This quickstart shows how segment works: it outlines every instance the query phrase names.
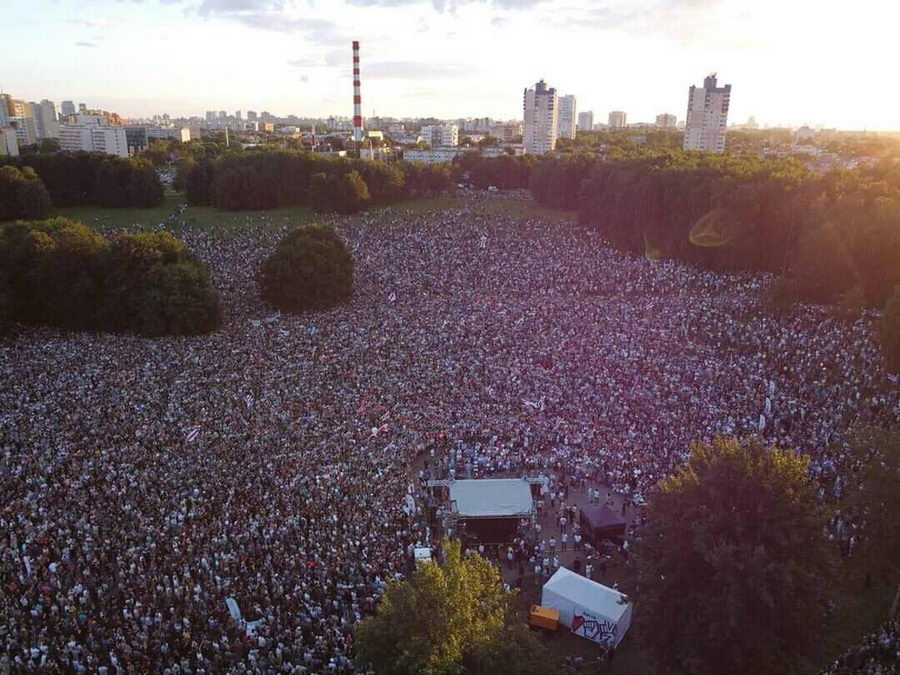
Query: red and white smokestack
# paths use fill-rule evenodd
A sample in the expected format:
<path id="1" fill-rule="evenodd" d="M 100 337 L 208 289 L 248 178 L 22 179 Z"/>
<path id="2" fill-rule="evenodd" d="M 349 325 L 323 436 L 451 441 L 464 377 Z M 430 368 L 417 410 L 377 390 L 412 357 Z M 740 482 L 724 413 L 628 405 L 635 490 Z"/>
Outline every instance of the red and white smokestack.
<path id="1" fill-rule="evenodd" d="M 356 143 L 362 142 L 364 134 L 361 107 L 360 72 L 359 41 L 353 41 L 352 45 L 353 51 L 353 81 L 354 97 L 353 138 Z"/>

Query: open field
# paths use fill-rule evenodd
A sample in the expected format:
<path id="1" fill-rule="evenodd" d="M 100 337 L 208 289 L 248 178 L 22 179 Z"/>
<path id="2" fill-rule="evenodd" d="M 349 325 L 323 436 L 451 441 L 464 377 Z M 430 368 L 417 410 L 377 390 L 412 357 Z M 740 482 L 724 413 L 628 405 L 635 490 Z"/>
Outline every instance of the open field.
<path id="1" fill-rule="evenodd" d="M 426 199 L 410 200 L 376 209 L 386 208 L 408 215 L 415 215 L 428 212 L 456 209 L 466 204 L 474 213 L 522 219 L 541 219 L 553 222 L 561 222 L 576 218 L 574 213 L 543 207 L 532 201 L 496 198 L 475 201 L 461 197 L 438 197 Z M 183 196 L 168 190 L 162 205 L 146 209 L 134 208 L 117 209 L 92 206 L 62 207 L 54 210 L 52 216 L 61 216 L 80 221 L 87 225 L 98 229 L 149 228 L 158 226 L 165 218 L 174 213 L 178 204 L 183 203 Z M 176 233 L 186 227 L 231 229 L 245 224 L 251 219 L 258 223 L 260 213 L 266 213 L 267 221 L 275 225 L 299 225 L 314 221 L 319 216 L 306 207 L 292 207 L 262 211 L 239 211 L 235 212 L 200 206 L 190 206 L 166 228 Z"/>

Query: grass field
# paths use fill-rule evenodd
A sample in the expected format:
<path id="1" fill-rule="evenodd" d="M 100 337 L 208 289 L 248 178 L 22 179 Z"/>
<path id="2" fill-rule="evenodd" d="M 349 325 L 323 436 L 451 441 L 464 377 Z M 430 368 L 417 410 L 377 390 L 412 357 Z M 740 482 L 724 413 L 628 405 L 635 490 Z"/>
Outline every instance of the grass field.
<path id="1" fill-rule="evenodd" d="M 148 228 L 156 226 L 175 211 L 178 204 L 183 202 L 183 197 L 174 193 L 167 194 L 161 205 L 149 208 L 105 208 L 94 206 L 71 207 L 55 209 L 52 216 L 61 216 L 80 221 L 86 225 L 97 229 Z M 183 225 L 204 228 L 231 228 L 245 223 L 250 214 L 257 214 L 261 212 L 232 212 L 209 207 L 190 206 L 177 217 L 175 224 L 167 228 L 177 233 Z M 308 207 L 292 207 L 266 211 L 268 220 L 275 225 L 288 224 L 297 225 L 311 220 L 314 216 Z"/>
<path id="2" fill-rule="evenodd" d="M 540 206 L 531 200 L 503 199 L 472 200 L 466 197 L 441 197 L 406 201 L 384 207 L 407 214 L 419 214 L 435 211 L 445 211 L 467 205 L 477 214 L 502 216 L 518 219 L 537 219 L 561 222 L 575 219 L 575 213 Z M 155 227 L 173 213 L 179 203 L 183 203 L 183 196 L 168 190 L 162 205 L 149 208 L 105 208 L 94 206 L 65 207 L 54 210 L 52 216 L 61 216 L 80 221 L 90 227 L 106 230 Z M 177 233 L 184 226 L 206 228 L 231 228 L 245 223 L 250 215 L 264 213 L 259 211 L 245 212 L 231 212 L 210 207 L 190 206 L 167 228 Z M 264 211 L 269 222 L 275 225 L 300 225 L 314 220 L 317 216 L 307 207 L 289 207 Z"/>

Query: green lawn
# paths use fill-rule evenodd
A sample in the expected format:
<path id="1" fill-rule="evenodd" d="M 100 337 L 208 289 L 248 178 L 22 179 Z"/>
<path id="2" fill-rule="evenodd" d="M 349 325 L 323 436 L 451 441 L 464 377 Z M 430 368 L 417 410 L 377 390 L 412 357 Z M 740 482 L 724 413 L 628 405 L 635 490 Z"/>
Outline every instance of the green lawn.
<path id="1" fill-rule="evenodd" d="M 502 216 L 517 219 L 537 219 L 558 222 L 574 220 L 575 213 L 540 206 L 531 200 L 493 199 L 475 200 L 459 197 L 440 197 L 403 201 L 385 208 L 414 215 L 457 208 L 467 204 L 475 211 L 481 214 Z M 94 206 L 64 207 L 53 210 L 53 216 L 61 216 L 80 221 L 90 227 L 106 230 L 137 227 L 148 228 L 156 226 L 175 211 L 176 206 L 184 200 L 184 196 L 168 190 L 162 204 L 149 208 L 105 208 Z M 176 224 L 168 229 L 177 232 L 183 225 L 204 228 L 232 228 L 246 223 L 251 216 L 258 223 L 261 211 L 243 212 L 232 212 L 209 207 L 190 206 L 177 219 Z M 316 217 L 308 207 L 289 207 L 265 211 L 267 220 L 273 225 L 300 225 L 311 221 Z"/>
<path id="2" fill-rule="evenodd" d="M 161 205 L 149 208 L 105 208 L 94 206 L 66 207 L 53 210 L 53 216 L 61 216 L 80 221 L 90 227 L 107 230 L 139 226 L 145 228 L 156 226 L 175 211 L 176 206 L 183 201 L 183 197 L 175 193 L 169 193 Z M 204 228 L 232 228 L 246 223 L 249 217 L 254 216 L 253 220 L 259 222 L 259 212 L 232 212 L 209 207 L 190 206 L 178 217 L 174 226 L 168 228 L 177 233 L 183 225 Z M 291 207 L 266 211 L 267 220 L 274 225 L 289 224 L 301 224 L 312 219 L 313 214 L 308 207 Z"/>

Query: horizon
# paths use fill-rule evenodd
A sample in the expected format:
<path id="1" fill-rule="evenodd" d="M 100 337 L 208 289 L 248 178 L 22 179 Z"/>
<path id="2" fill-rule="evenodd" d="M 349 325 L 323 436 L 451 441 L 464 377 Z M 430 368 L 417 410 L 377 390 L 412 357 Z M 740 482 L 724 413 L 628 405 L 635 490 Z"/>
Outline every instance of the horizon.
<path id="1" fill-rule="evenodd" d="M 8 59 L 0 89 L 20 99 L 82 102 L 130 118 L 203 116 L 206 110 L 267 110 L 279 117 L 352 117 L 351 40 L 361 42 L 362 104 L 364 117 L 521 119 L 521 92 L 542 78 L 561 95 L 574 94 L 579 112 L 593 111 L 595 122 L 604 123 L 610 110 L 625 110 L 630 123 L 652 123 L 658 114 L 669 113 L 684 120 L 688 89 L 712 72 L 733 89 L 729 126 L 754 117 L 761 127 L 821 127 L 852 131 L 900 131 L 900 91 L 883 83 L 892 43 L 890 33 L 900 15 L 900 7 L 862 0 L 851 15 L 836 6 L 777 5 L 773 0 L 654 0 L 571 3 L 560 0 L 345 0 L 328 4 L 311 0 L 150 0 L 146 2 L 11 0 L 11 15 L 28 17 L 33 29 L 12 34 L 7 42 Z"/>

